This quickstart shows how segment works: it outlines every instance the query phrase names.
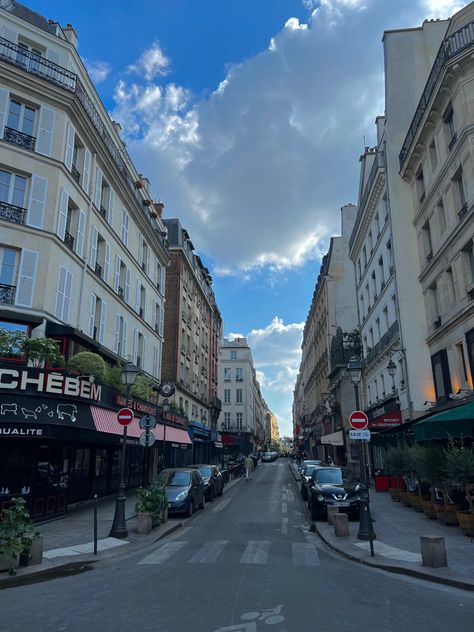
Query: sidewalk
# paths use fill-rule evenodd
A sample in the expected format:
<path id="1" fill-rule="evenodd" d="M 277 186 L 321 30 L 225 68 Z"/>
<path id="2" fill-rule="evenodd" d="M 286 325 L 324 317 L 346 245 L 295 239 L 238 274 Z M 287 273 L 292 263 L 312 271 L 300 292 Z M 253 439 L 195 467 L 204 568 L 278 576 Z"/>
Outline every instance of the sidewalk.
<path id="1" fill-rule="evenodd" d="M 342 538 L 334 536 L 334 527 L 323 521 L 314 522 L 316 532 L 326 544 L 346 557 L 358 562 L 390 571 L 417 577 L 436 582 L 474 591 L 474 544 L 469 537 L 465 536 L 459 527 L 442 525 L 435 520 L 428 519 L 424 514 L 405 507 L 400 503 L 392 501 L 388 492 L 375 492 L 371 487 L 370 494 L 370 507 L 376 535 L 374 542 L 375 557 L 370 557 L 370 543 L 357 539 L 359 521 L 349 521 L 349 538 Z M 447 555 L 448 567 L 436 569 L 422 566 L 420 547 L 420 539 L 422 535 L 444 536 Z M 290 466 L 296 481 L 299 481 L 296 464 L 291 461 Z"/>
<path id="2" fill-rule="evenodd" d="M 92 565 L 115 556 L 127 554 L 158 541 L 181 527 L 189 519 L 181 516 L 169 517 L 167 522 L 154 529 L 147 535 L 141 535 L 136 532 L 136 516 L 134 508 L 136 501 L 135 490 L 127 492 L 125 515 L 128 535 L 125 539 L 110 538 L 109 533 L 112 526 L 115 508 L 115 497 L 111 498 L 99 499 L 98 508 L 98 555 L 93 554 L 94 518 L 94 502 L 89 502 L 69 508 L 65 516 L 38 525 L 38 530 L 43 538 L 43 559 L 41 564 L 25 567 L 21 566 L 16 569 L 16 575 L 12 576 L 5 572 L 0 572 L 0 590 L 9 587 L 76 573 L 89 569 Z M 238 478 L 226 484 L 223 495 L 242 479 Z"/>

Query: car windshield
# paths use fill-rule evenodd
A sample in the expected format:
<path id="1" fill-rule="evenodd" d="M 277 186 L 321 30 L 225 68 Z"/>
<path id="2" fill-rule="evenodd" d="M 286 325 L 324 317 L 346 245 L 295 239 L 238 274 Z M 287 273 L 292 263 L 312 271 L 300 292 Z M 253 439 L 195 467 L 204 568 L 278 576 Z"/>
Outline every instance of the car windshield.
<path id="1" fill-rule="evenodd" d="M 171 472 L 163 472 L 160 476 L 160 482 L 166 486 L 186 486 L 190 484 L 191 472 L 173 471 Z"/>
<path id="2" fill-rule="evenodd" d="M 211 477 L 212 475 L 212 468 L 203 466 L 204 467 L 201 467 L 197 468 L 203 477 Z"/>
<path id="3" fill-rule="evenodd" d="M 304 474 L 308 476 L 311 476 L 312 472 L 318 467 L 318 464 L 309 464 L 311 465 L 306 465 L 304 469 Z"/>
<path id="4" fill-rule="evenodd" d="M 343 469 L 337 468 L 332 468 L 330 469 L 319 469 L 315 472 L 313 476 L 314 480 L 318 483 L 327 484 L 337 484 L 350 483 L 354 482 L 354 478 L 351 472 L 343 467 Z"/>

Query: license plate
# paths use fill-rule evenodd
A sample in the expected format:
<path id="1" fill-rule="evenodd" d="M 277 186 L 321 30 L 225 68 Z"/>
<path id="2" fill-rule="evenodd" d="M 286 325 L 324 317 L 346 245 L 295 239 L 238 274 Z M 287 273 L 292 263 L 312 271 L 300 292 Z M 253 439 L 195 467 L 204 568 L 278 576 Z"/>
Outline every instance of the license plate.
<path id="1" fill-rule="evenodd" d="M 346 501 L 337 501 L 336 504 L 337 506 L 344 507 L 349 507 L 350 505 L 350 503 Z"/>

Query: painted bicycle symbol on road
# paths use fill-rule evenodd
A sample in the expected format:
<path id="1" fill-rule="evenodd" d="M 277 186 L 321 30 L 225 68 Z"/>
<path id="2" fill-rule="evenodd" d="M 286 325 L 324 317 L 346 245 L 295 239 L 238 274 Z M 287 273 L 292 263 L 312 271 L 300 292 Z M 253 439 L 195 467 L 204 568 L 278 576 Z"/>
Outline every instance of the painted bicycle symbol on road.
<path id="1" fill-rule="evenodd" d="M 241 615 L 240 618 L 242 622 L 234 625 L 222 627 L 215 630 L 214 632 L 258 632 L 258 621 L 262 621 L 266 624 L 272 625 L 280 623 L 284 621 L 284 617 L 280 614 L 283 608 L 281 604 L 272 609 L 267 609 L 262 612 L 247 612 Z"/>

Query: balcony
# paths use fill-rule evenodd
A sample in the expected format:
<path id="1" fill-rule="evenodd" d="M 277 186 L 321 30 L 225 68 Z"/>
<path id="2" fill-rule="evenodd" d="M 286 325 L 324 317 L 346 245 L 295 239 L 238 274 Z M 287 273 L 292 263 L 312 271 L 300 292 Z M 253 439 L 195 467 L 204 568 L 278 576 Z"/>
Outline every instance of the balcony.
<path id="1" fill-rule="evenodd" d="M 70 250 L 74 251 L 74 238 L 69 232 L 65 231 L 64 242 L 66 245 Z"/>
<path id="2" fill-rule="evenodd" d="M 107 220 L 107 209 L 101 205 L 99 209 L 99 212 L 102 217 L 106 220 Z"/>
<path id="3" fill-rule="evenodd" d="M 96 275 L 100 278 L 102 278 L 102 272 L 103 270 L 101 265 L 97 263 L 95 265 L 94 271 Z"/>
<path id="4" fill-rule="evenodd" d="M 5 126 L 4 131 L 3 140 L 10 143 L 27 150 L 31 151 L 35 151 L 35 144 L 36 138 L 32 136 L 26 134 L 15 129 Z"/>
<path id="5" fill-rule="evenodd" d="M 71 173 L 73 177 L 79 185 L 81 177 L 81 173 L 77 170 L 76 166 L 73 164 L 71 167 Z"/>
<path id="6" fill-rule="evenodd" d="M 458 213 L 458 216 L 460 221 L 467 215 L 468 211 L 468 205 L 466 202 Z"/>
<path id="7" fill-rule="evenodd" d="M 25 224 L 26 218 L 26 209 L 10 204 L 4 202 L 0 202 L 0 219 L 3 220 L 18 224 Z"/>
<path id="8" fill-rule="evenodd" d="M 16 286 L 9 285 L 5 284 L 0 284 L 0 303 L 5 304 L 14 304 L 15 298 L 15 294 Z"/>
<path id="9" fill-rule="evenodd" d="M 120 298 L 124 298 L 124 290 L 123 288 L 119 286 L 117 290 L 117 293 Z"/>

